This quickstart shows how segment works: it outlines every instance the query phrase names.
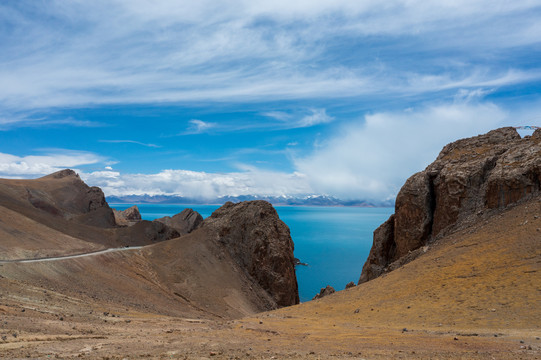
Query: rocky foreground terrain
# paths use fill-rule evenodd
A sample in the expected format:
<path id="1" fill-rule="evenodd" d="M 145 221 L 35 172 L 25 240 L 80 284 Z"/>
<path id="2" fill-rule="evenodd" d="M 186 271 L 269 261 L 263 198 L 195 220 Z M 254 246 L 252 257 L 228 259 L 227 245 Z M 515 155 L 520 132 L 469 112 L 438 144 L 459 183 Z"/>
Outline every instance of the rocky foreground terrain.
<path id="1" fill-rule="evenodd" d="M 374 245 L 358 286 L 299 305 L 293 266 L 293 245 L 287 228 L 278 218 L 272 206 L 264 202 L 230 203 L 199 224 L 195 213 L 177 216 L 174 223 L 167 220 L 150 222 L 125 219 L 129 214 L 113 214 L 99 189 L 87 187 L 71 170 L 34 180 L 0 180 L 0 358 L 177 359 L 326 359 L 346 358 L 385 359 L 541 359 L 541 260 L 540 131 L 521 140 L 513 129 L 501 129 L 482 136 L 449 144 L 430 167 L 407 181 L 397 198 L 395 215 L 375 232 Z M 100 251 L 111 247 L 116 250 L 49 261 L 21 262 L 15 260 L 62 256 Z"/>

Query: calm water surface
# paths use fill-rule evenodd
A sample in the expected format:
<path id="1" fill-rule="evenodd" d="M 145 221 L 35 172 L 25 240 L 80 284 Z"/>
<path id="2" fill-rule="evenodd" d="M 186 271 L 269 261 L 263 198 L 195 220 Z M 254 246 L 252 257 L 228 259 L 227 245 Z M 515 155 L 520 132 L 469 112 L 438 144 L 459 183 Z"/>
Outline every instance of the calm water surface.
<path id="1" fill-rule="evenodd" d="M 371 248 L 373 231 L 393 213 L 393 208 L 321 207 L 289 206 L 275 206 L 280 218 L 289 226 L 295 246 L 295 256 L 309 265 L 296 267 L 301 301 L 308 301 L 323 287 L 328 284 L 339 290 L 344 289 L 346 284 L 350 281 L 357 282 L 363 265 Z M 181 211 L 185 208 L 191 208 L 198 212 L 205 218 L 220 206 L 216 205 L 191 205 L 137 204 L 143 219 L 150 220 L 165 216 L 171 216 Z M 115 209 L 124 210 L 134 204 L 109 204 Z"/>

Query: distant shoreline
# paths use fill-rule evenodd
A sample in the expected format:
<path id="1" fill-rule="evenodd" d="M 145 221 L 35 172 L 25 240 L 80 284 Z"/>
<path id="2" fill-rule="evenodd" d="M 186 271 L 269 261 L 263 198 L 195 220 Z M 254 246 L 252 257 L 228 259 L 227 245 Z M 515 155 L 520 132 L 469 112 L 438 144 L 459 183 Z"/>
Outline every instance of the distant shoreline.
<path id="1" fill-rule="evenodd" d="M 150 202 L 108 202 L 109 205 L 163 205 L 186 206 L 206 206 L 204 205 L 213 206 L 221 206 L 226 203 L 172 203 Z M 274 206 L 287 207 L 324 207 L 329 208 L 333 207 L 342 208 L 394 208 L 394 206 L 374 206 L 352 205 L 324 205 L 302 204 L 295 205 L 289 204 L 282 204 L 270 203 Z M 242 200 L 245 201 L 253 201 L 251 200 Z"/>

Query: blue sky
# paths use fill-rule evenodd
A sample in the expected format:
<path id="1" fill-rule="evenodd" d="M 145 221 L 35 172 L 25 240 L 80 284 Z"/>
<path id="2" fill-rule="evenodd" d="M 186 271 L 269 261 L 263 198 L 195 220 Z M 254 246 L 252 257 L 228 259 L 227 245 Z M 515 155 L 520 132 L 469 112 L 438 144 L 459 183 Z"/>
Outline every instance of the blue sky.
<path id="1" fill-rule="evenodd" d="M 431 163 L 446 143 L 503 126 L 541 125 L 541 1 L 316 1 L 141 1 L 19 1 L 0 2 L 0 177 L 31 179 L 66 167 L 75 168 L 89 184 L 101 186 L 107 195 L 164 194 L 209 198 L 226 195 L 291 195 L 324 194 L 346 199 L 392 199 L 407 177 Z"/>

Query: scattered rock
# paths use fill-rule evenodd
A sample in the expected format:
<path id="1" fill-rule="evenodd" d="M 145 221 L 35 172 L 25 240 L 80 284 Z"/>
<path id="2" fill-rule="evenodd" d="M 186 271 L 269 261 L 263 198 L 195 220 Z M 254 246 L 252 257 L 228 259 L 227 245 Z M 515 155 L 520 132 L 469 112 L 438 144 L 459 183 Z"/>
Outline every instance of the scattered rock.
<path id="1" fill-rule="evenodd" d="M 346 285 L 345 289 L 348 289 L 356 286 L 356 284 L 352 281 L 347 284 Z"/>
<path id="2" fill-rule="evenodd" d="M 356 314 L 360 312 L 360 309 L 356 308 L 358 309 L 355 309 L 354 313 Z"/>
<path id="3" fill-rule="evenodd" d="M 296 258 L 294 258 L 295 267 L 296 266 L 308 266 L 308 264 L 300 261 L 300 259 Z"/>
<path id="4" fill-rule="evenodd" d="M 321 289 L 319 294 L 316 294 L 313 298 L 312 300 L 320 299 L 321 298 L 329 295 L 336 292 L 334 288 L 329 285 L 325 286 L 327 287 Z"/>

